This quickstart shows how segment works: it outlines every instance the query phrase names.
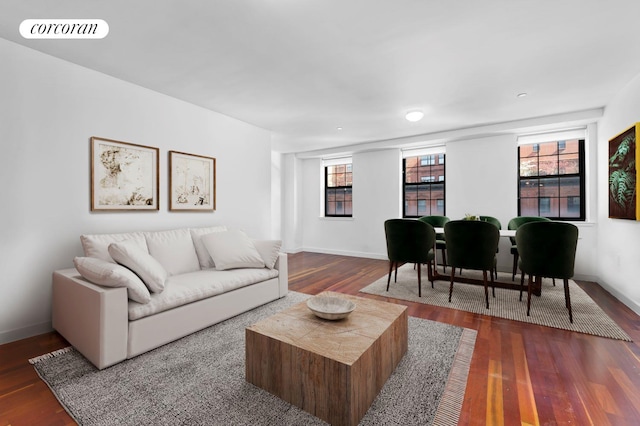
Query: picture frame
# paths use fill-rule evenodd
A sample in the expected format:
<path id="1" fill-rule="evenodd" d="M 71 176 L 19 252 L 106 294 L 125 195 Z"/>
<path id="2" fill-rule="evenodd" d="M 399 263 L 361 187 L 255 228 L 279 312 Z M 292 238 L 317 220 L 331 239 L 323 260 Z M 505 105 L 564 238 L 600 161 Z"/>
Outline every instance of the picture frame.
<path id="1" fill-rule="evenodd" d="M 91 211 L 159 211 L 159 152 L 158 148 L 98 137 L 90 137 L 91 145 Z"/>
<path id="2" fill-rule="evenodd" d="M 204 211 L 213 212 L 216 208 L 216 159 L 212 157 L 175 151 L 169 151 L 169 211 Z"/>
<path id="3" fill-rule="evenodd" d="M 621 133 L 609 140 L 609 170 L 608 175 L 609 197 L 609 218 L 640 220 L 640 200 L 637 195 L 640 188 L 638 178 L 638 171 L 637 166 L 640 159 L 640 151 L 638 151 L 636 142 L 637 136 L 640 132 L 640 123 L 636 123 Z"/>

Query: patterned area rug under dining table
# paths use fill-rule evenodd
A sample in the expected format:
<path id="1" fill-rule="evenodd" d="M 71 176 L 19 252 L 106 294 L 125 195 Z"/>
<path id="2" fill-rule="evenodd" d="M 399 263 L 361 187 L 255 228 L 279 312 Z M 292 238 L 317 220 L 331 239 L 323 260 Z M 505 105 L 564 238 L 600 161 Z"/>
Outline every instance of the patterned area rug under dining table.
<path id="1" fill-rule="evenodd" d="M 435 280 L 433 289 L 427 278 L 427 265 L 422 265 L 422 297 L 418 296 L 417 272 L 412 264 L 406 264 L 398 268 L 396 283 L 392 274 L 389 292 L 386 291 L 387 275 L 359 291 L 366 293 L 427 304 L 508 319 L 627 341 L 631 339 L 573 280 L 569 280 L 570 294 L 573 316 L 573 324 L 569 320 L 568 311 L 565 306 L 563 280 L 556 280 L 556 287 L 548 277 L 542 280 L 542 296 L 532 296 L 530 317 L 526 314 L 527 302 L 526 286 L 520 302 L 518 290 L 495 288 L 496 298 L 491 297 L 491 287 L 489 287 L 489 310 L 485 305 L 484 289 L 482 285 L 469 284 L 454 282 L 452 301 L 448 302 L 450 280 Z M 462 276 L 470 278 L 482 279 L 482 271 L 462 270 Z M 511 274 L 498 272 L 498 281 L 511 281 Z"/>

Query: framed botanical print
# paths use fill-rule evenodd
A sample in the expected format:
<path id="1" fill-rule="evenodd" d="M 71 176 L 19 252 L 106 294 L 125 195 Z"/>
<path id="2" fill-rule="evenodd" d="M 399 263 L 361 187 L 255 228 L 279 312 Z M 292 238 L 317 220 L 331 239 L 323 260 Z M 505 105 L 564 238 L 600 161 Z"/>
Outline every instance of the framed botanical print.
<path id="1" fill-rule="evenodd" d="M 214 211 L 216 207 L 216 183 L 215 179 L 216 165 L 216 158 L 174 151 L 169 151 L 169 211 Z"/>
<path id="2" fill-rule="evenodd" d="M 609 142 L 609 173 L 608 177 L 609 193 L 609 218 L 640 220 L 640 199 L 637 195 L 640 186 L 638 180 L 638 172 L 637 165 L 640 160 L 640 152 L 637 148 L 636 143 L 637 136 L 640 131 L 640 123 L 635 123 L 634 125 L 613 138 Z"/>
<path id="3" fill-rule="evenodd" d="M 159 149 L 157 148 L 91 136 L 91 211 L 159 211 Z"/>

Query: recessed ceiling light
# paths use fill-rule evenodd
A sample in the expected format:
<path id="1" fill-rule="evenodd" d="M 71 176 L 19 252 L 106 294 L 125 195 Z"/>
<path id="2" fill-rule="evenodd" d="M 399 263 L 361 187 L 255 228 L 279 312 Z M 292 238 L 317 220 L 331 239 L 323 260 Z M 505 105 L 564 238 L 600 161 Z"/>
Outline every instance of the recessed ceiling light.
<path id="1" fill-rule="evenodd" d="M 344 128 L 340 127 L 335 128 L 340 131 L 340 130 L 344 130 L 342 129 Z"/>
<path id="2" fill-rule="evenodd" d="M 521 98 L 526 97 L 528 94 L 525 92 L 523 92 L 516 95 L 518 96 L 516 97 Z"/>
<path id="3" fill-rule="evenodd" d="M 421 111 L 409 111 L 405 116 L 406 119 L 411 122 L 416 122 L 420 120 L 424 117 L 424 113 Z"/>

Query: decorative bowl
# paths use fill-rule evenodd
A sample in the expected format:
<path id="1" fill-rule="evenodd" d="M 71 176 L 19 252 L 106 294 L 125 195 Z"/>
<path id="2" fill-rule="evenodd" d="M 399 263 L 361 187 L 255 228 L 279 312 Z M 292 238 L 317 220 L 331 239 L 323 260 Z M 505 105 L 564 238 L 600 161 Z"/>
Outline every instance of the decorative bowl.
<path id="1" fill-rule="evenodd" d="M 307 300 L 307 307 L 318 317 L 329 320 L 338 320 L 346 317 L 356 308 L 356 304 L 346 299 L 339 297 L 318 295 Z"/>

